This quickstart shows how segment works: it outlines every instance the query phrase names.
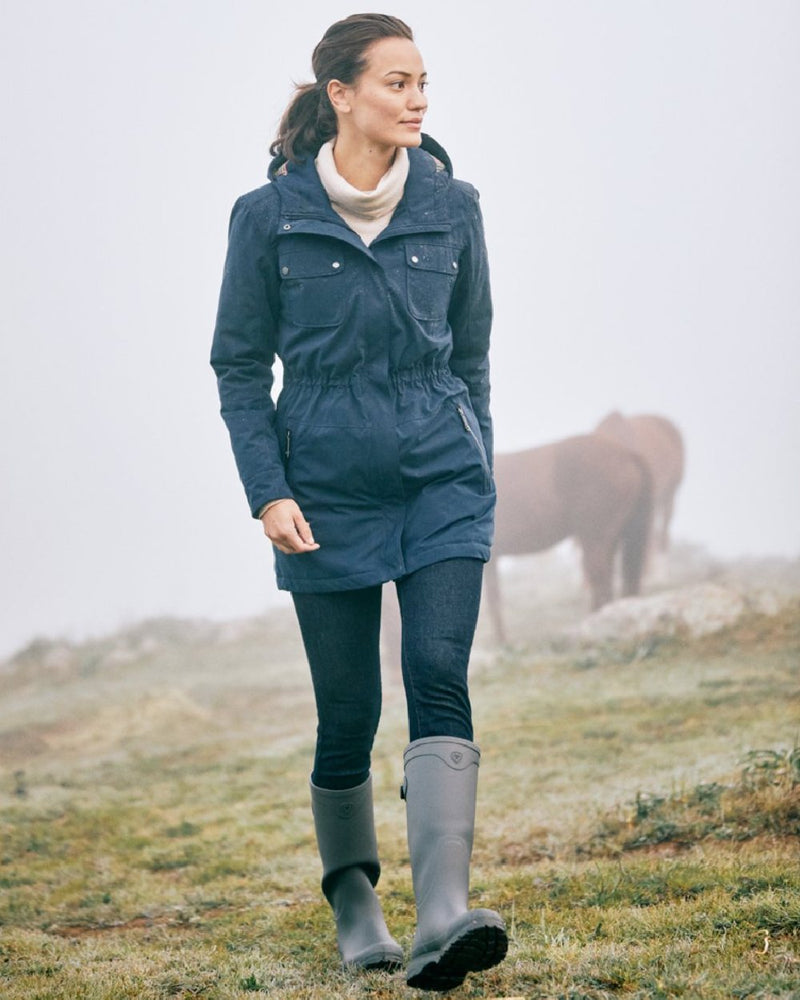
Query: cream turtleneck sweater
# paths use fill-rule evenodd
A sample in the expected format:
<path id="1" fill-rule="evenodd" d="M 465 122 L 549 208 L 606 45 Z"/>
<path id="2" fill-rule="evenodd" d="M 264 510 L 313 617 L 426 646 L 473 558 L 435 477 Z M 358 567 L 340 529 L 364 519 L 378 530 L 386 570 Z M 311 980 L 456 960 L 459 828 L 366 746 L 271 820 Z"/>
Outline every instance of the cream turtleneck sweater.
<path id="1" fill-rule="evenodd" d="M 407 149 L 398 146 L 392 166 L 383 176 L 374 190 L 362 191 L 354 187 L 338 173 L 333 156 L 334 138 L 320 147 L 315 163 L 321 181 L 334 209 L 368 246 L 388 224 L 396 207 L 402 197 L 409 167 Z"/>

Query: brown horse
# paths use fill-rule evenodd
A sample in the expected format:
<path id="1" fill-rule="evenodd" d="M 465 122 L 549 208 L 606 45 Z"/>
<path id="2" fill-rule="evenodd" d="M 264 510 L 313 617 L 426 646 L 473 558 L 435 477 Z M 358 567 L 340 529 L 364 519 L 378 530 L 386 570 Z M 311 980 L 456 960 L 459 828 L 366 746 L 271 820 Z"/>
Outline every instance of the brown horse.
<path id="1" fill-rule="evenodd" d="M 650 470 L 653 487 L 654 516 L 652 534 L 652 548 L 665 554 L 669 547 L 669 530 L 674 509 L 675 497 L 683 479 L 685 467 L 685 453 L 683 437 L 675 424 L 665 417 L 652 414 L 641 414 L 625 417 L 617 410 L 606 416 L 595 429 L 597 433 L 629 447 L 642 457 Z"/>
<path id="2" fill-rule="evenodd" d="M 591 606 L 593 611 L 613 599 L 614 557 L 621 550 L 624 595 L 638 594 L 652 521 L 652 484 L 646 463 L 634 451 L 597 434 L 584 434 L 526 450 L 496 455 L 495 464 L 497 491 L 496 527 L 492 558 L 486 569 L 486 594 L 498 639 L 505 641 L 501 612 L 497 566 L 497 557 L 542 552 L 571 537 L 580 545 L 585 578 L 591 591 Z"/>

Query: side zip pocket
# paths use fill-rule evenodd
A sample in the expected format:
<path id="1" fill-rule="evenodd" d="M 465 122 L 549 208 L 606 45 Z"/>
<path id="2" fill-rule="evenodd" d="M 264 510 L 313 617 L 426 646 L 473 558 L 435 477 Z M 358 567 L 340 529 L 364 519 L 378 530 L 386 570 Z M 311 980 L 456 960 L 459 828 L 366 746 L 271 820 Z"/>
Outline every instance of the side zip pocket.
<path id="1" fill-rule="evenodd" d="M 291 430 L 287 428 L 285 438 L 285 445 L 284 452 L 287 462 L 290 457 L 291 451 Z"/>
<path id="2" fill-rule="evenodd" d="M 457 403 L 456 408 L 466 432 L 469 434 L 478 450 L 483 466 L 487 476 L 491 476 L 485 454 L 483 443 L 477 436 L 470 425 L 465 411 L 461 405 Z"/>

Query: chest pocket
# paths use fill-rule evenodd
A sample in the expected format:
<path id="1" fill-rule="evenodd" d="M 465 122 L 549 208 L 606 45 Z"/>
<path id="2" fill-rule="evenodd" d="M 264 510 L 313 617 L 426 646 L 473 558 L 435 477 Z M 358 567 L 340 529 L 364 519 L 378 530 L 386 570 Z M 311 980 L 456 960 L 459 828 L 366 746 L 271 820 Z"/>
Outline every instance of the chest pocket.
<path id="1" fill-rule="evenodd" d="M 453 288 L 458 271 L 457 249 L 446 245 L 416 244 L 406 244 L 407 284 L 408 307 L 411 314 L 418 319 L 428 321 L 442 321 L 446 319 Z"/>
<path id="2" fill-rule="evenodd" d="M 344 318 L 346 306 L 345 282 L 341 280 L 346 268 L 344 257 L 334 246 L 329 249 L 315 248 L 282 252 L 279 256 L 279 272 L 281 280 L 281 304 L 284 315 L 293 324 L 304 327 L 321 327 L 338 325 Z"/>

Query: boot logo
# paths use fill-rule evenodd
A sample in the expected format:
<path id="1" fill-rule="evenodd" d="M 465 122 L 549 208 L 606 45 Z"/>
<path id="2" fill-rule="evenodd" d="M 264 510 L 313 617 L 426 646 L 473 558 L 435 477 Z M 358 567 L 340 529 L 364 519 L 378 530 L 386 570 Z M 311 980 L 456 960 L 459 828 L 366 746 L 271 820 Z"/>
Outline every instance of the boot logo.
<path id="1" fill-rule="evenodd" d="M 457 765 L 462 761 L 463 757 L 463 752 L 455 750 L 450 753 L 450 758 L 453 763 Z"/>
<path id="2" fill-rule="evenodd" d="M 339 804 L 337 811 L 338 814 L 341 819 L 350 819 L 354 812 L 354 804 L 351 802 L 348 802 Z"/>

